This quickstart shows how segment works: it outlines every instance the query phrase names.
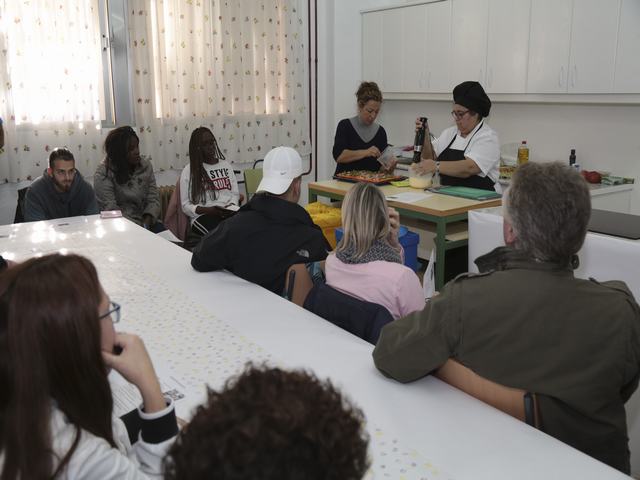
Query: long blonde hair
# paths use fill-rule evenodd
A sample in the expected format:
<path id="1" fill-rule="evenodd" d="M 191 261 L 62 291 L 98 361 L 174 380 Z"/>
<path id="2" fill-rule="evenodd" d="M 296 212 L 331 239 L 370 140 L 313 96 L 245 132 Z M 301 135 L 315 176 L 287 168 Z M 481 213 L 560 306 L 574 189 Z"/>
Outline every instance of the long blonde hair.
<path id="1" fill-rule="evenodd" d="M 376 240 L 386 239 L 390 231 L 390 226 L 386 199 L 380 189 L 371 183 L 356 183 L 347 193 L 342 204 L 342 216 L 343 236 L 336 249 L 339 252 L 352 248 L 355 258 L 359 258 L 368 252 Z"/>

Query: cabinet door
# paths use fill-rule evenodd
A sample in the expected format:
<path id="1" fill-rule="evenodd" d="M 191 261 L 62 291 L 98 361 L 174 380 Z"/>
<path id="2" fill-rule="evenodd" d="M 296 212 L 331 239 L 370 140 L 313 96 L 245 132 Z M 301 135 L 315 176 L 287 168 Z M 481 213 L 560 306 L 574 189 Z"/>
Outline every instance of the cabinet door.
<path id="1" fill-rule="evenodd" d="M 382 46 L 382 82 L 381 89 L 386 92 L 402 92 L 403 60 L 404 55 L 402 30 L 403 26 L 403 9 L 398 8 L 384 11 L 381 35 L 383 43 Z"/>
<path id="2" fill-rule="evenodd" d="M 610 93 L 613 89 L 613 80 L 614 74 L 620 0 L 574 0 L 571 34 L 571 48 L 569 65 L 568 88 L 568 93 Z M 636 29 L 640 28 L 636 23 Z"/>
<path id="3" fill-rule="evenodd" d="M 402 80 L 402 91 L 408 93 L 422 93 L 427 91 L 426 66 L 428 62 L 427 55 L 427 43 L 424 38 L 423 31 L 424 33 L 427 23 L 427 19 L 426 15 L 427 9 L 427 5 L 420 5 L 403 8 L 401 9 L 403 14 L 403 26 L 401 31 L 402 39 L 402 49 L 404 64 L 398 73 Z"/>
<path id="4" fill-rule="evenodd" d="M 426 6 L 427 24 L 426 22 L 426 39 L 423 34 L 421 41 L 425 42 L 427 47 L 426 66 L 426 87 L 428 92 L 437 93 L 449 93 L 452 91 L 450 78 L 451 58 L 451 2 L 446 2 L 429 3 Z"/>
<path id="5" fill-rule="evenodd" d="M 622 0 L 617 45 L 614 80 L 614 93 L 640 93 L 640 1 L 636 0 Z"/>
<path id="6" fill-rule="evenodd" d="M 531 13 L 527 89 L 527 93 L 567 93 L 568 64 L 570 48 L 571 19 L 572 11 L 572 0 L 534 0 L 531 5 Z"/>
<path id="7" fill-rule="evenodd" d="M 455 85 L 468 80 L 476 80 L 484 85 L 486 76 L 485 74 L 487 43 L 488 10 L 489 0 L 453 0 L 452 7 L 451 36 L 452 40 L 451 65 L 451 80 L 450 91 Z"/>
<path id="8" fill-rule="evenodd" d="M 381 34 L 383 26 L 383 12 L 372 12 L 362 14 L 362 81 L 373 81 L 379 84 L 382 84 L 382 65 L 381 58 L 382 44 L 383 40 Z"/>
<path id="9" fill-rule="evenodd" d="M 491 93 L 525 93 L 528 49 L 531 0 L 490 0 L 488 28 L 486 90 Z"/>

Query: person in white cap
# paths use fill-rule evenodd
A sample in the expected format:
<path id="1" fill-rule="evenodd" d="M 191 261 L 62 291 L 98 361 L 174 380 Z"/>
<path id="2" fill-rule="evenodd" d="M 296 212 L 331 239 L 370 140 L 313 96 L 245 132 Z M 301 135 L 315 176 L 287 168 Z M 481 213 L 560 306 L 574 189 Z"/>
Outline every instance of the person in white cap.
<path id="1" fill-rule="evenodd" d="M 218 227 L 203 238 L 193 251 L 191 264 L 197 271 L 211 271 L 225 269 L 247 280 L 260 285 L 279 295 L 283 294 L 287 269 L 293 264 L 314 262 L 324 260 L 331 248 L 319 227 L 315 225 L 306 210 L 298 204 L 301 190 L 302 160 L 297 151 L 289 147 L 276 147 L 267 154 L 264 160 L 262 180 L 257 188 L 257 194 L 232 217 L 220 223 Z"/>

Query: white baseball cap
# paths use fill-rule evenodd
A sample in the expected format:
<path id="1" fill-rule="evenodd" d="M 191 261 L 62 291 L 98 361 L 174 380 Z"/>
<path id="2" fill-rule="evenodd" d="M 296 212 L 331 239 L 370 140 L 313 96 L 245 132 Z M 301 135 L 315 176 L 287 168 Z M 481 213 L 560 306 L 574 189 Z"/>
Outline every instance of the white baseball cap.
<path id="1" fill-rule="evenodd" d="M 281 195 L 288 189 L 294 179 L 302 175 L 302 160 L 298 152 L 294 149 L 290 147 L 281 146 L 275 148 L 268 152 L 264 159 L 263 172 L 263 177 L 257 189 L 257 192 L 267 192 L 276 195 Z"/>

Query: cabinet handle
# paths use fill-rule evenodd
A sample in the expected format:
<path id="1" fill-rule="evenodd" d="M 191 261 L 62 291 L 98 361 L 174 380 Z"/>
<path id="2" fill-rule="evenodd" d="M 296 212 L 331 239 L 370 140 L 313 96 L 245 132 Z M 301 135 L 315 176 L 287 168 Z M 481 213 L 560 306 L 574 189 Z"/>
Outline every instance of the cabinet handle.
<path id="1" fill-rule="evenodd" d="M 428 72 L 428 76 L 427 85 L 430 90 L 431 76 L 431 71 Z"/>
<path id="2" fill-rule="evenodd" d="M 573 76 L 571 84 L 572 82 L 572 87 L 575 87 L 577 80 L 577 67 L 575 64 L 573 67 Z"/>
<path id="3" fill-rule="evenodd" d="M 479 71 L 478 82 L 481 83 L 482 83 L 483 79 L 483 69 L 480 69 Z"/>
<path id="4" fill-rule="evenodd" d="M 559 81 L 559 87 L 563 87 L 564 81 L 564 67 L 562 66 L 560 70 Z"/>
<path id="5" fill-rule="evenodd" d="M 493 69 L 494 68 L 490 67 L 488 75 L 488 87 L 490 87 L 492 86 L 493 74 Z"/>

